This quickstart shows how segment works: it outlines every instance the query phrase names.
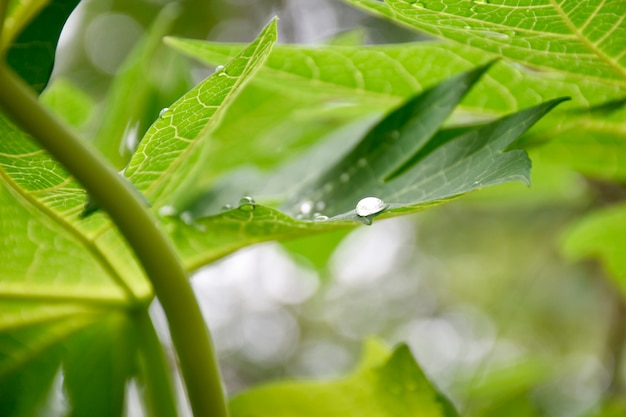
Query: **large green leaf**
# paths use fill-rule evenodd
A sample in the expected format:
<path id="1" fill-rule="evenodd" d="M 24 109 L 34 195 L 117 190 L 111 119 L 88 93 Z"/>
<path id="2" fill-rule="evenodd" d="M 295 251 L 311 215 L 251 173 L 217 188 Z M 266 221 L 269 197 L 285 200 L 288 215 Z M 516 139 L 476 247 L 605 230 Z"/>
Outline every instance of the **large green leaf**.
<path id="1" fill-rule="evenodd" d="M 614 101 L 623 103 L 626 92 L 626 27 L 623 23 L 626 15 L 626 3 L 618 1 L 571 2 L 548 0 L 534 0 L 521 4 L 515 0 L 493 1 L 431 0 L 421 1 L 388 0 L 384 2 L 369 0 L 346 0 L 351 4 L 414 29 L 455 41 L 492 56 L 504 56 L 527 72 L 544 81 L 538 83 L 525 78 L 522 94 L 534 94 L 538 85 L 558 89 L 563 81 L 575 89 L 579 87 L 587 100 L 578 100 L 578 94 L 571 95 L 574 99 L 571 105 L 584 111 L 570 114 L 557 112 L 543 123 L 540 133 L 532 132 L 530 140 L 550 140 L 549 145 L 543 149 L 537 149 L 534 154 L 558 163 L 565 163 L 582 172 L 599 178 L 623 180 L 626 176 L 624 169 L 626 158 L 626 128 L 624 123 L 626 112 L 623 108 L 610 117 L 594 110 Z M 596 85 L 589 94 L 583 92 L 590 82 Z"/>
<path id="2" fill-rule="evenodd" d="M 285 417 L 290 416 L 313 417 L 396 417 L 406 416 L 425 417 L 455 417 L 457 414 L 450 402 L 430 383 L 416 362 L 407 346 L 399 345 L 393 352 L 389 353 L 379 346 L 370 342 L 361 365 L 352 375 L 336 381 L 302 382 L 289 382 L 277 383 L 253 389 L 237 396 L 230 403 L 231 416 L 236 417 Z"/>
<path id="3" fill-rule="evenodd" d="M 226 118 L 216 133 L 216 152 L 223 150 L 207 168 L 207 177 L 243 161 L 233 156 L 242 154 L 228 151 L 234 147 L 250 149 L 256 159 L 247 161 L 264 168 L 270 162 L 289 156 L 311 141 L 314 131 L 319 135 L 326 134 L 336 126 L 332 122 L 348 122 L 361 115 L 387 111 L 402 100 L 439 82 L 453 74 L 470 69 L 473 65 L 486 63 L 496 55 L 467 46 L 440 42 L 421 42 L 412 44 L 354 47 L 328 46 L 309 47 L 282 45 L 275 47 L 265 66 L 254 79 L 255 89 L 248 88 L 231 108 L 233 115 L 248 113 L 250 122 L 245 124 L 238 123 L 238 117 Z M 549 140 L 549 147 L 534 152 L 558 162 L 567 162 L 583 172 L 606 178 L 625 178 L 626 174 L 620 167 L 626 159 L 624 116 L 622 111 L 609 118 L 599 112 L 584 110 L 620 100 L 626 95 L 626 85 L 613 80 L 593 78 L 583 74 L 538 71 L 509 61 L 501 61 L 492 69 L 461 102 L 454 120 L 465 121 L 467 112 L 472 117 L 493 117 L 522 109 L 559 96 L 570 96 L 573 102 L 555 111 L 530 132 L 527 139 L 534 142 Z M 238 44 L 227 44 L 168 38 L 167 43 L 188 55 L 214 65 L 221 64 L 243 47 Z M 561 151 L 571 143 L 586 145 L 579 153 L 573 145 L 566 154 Z M 587 157 L 590 150 L 599 158 L 590 161 Z M 309 123 L 310 129 L 301 129 L 303 121 Z M 246 140 L 250 136 L 258 137 L 259 141 Z M 600 138 L 601 146 L 589 137 Z M 281 110 L 272 114 L 272 108 Z M 284 146 L 283 137 L 290 146 Z"/>
<path id="4" fill-rule="evenodd" d="M 337 147 L 325 147 L 323 153 L 311 155 L 316 162 L 300 160 L 275 174 L 253 180 L 260 174 L 253 172 L 248 176 L 235 176 L 233 181 L 222 185 L 223 190 L 213 188 L 186 207 L 178 217 L 163 218 L 188 267 L 195 268 L 248 244 L 273 239 L 285 239 L 350 226 L 359 222 L 370 223 L 376 215 L 392 216 L 420 210 L 480 188 L 509 181 L 529 182 L 530 161 L 522 150 L 506 150 L 524 131 L 562 100 L 555 100 L 519 112 L 478 128 L 446 130 L 436 133 L 459 101 L 487 68 L 483 67 L 453 77 L 412 99 L 391 113 L 365 135 L 360 142 L 338 159 Z M 280 186 L 289 198 L 281 207 L 288 215 L 266 206 L 250 203 L 245 197 L 238 203 L 239 198 L 249 192 L 258 197 L 266 190 L 263 183 L 274 184 L 279 176 L 283 179 Z M 369 216 L 357 216 L 355 208 L 360 199 L 370 196 L 385 200 L 385 211 Z M 227 210 L 218 212 L 223 204 Z M 303 167 L 311 172 L 302 172 Z"/>
<path id="5" fill-rule="evenodd" d="M 416 1 L 408 0 L 387 0 L 383 3 L 372 0 L 346 0 L 350 3 L 413 28 L 507 57 L 538 69 L 552 69 L 593 78 L 605 79 L 624 84 L 626 76 L 626 27 L 623 23 L 626 12 L 626 3 L 619 1 L 592 1 L 583 3 L 561 0 L 531 0 L 521 3 L 516 0 L 489 1 L 433 0 Z"/>

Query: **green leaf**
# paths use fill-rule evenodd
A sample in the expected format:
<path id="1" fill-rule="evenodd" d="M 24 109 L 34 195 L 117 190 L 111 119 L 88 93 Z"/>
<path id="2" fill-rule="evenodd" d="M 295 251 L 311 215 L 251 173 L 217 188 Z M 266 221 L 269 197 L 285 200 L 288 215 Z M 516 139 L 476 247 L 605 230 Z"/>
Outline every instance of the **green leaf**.
<path id="1" fill-rule="evenodd" d="M 148 131 L 124 173 L 136 187 L 157 207 L 167 204 L 175 205 L 185 198 L 176 190 L 189 193 L 195 181 L 196 167 L 201 165 L 210 146 L 209 137 L 221 120 L 227 107 L 241 89 L 263 63 L 276 39 L 276 22 L 274 19 L 261 33 L 259 37 L 225 66 L 194 88 L 164 112 Z"/>
<path id="2" fill-rule="evenodd" d="M 435 133 L 465 92 L 482 72 L 482 68 L 450 79 L 427 91 L 393 112 L 371 130 L 361 142 L 340 161 L 312 183 L 305 186 L 287 205 L 292 212 L 302 211 L 303 205 L 322 203 L 325 215 L 364 220 L 361 216 L 355 216 L 354 207 L 360 199 L 371 196 L 384 200 L 389 211 L 397 210 L 401 212 L 434 204 L 480 188 L 510 181 L 529 182 L 530 162 L 524 152 L 519 150 L 504 151 L 525 131 L 563 99 L 559 99 L 519 112 L 478 128 L 443 131 Z"/>
<path id="3" fill-rule="evenodd" d="M 89 95 L 67 80 L 57 78 L 43 91 L 40 97 L 41 102 L 47 106 L 54 112 L 72 126 L 80 130 L 85 127 L 93 113 L 95 102 Z"/>
<path id="4" fill-rule="evenodd" d="M 255 156 L 249 161 L 264 169 L 269 162 L 288 157 L 311 142 L 314 133 L 325 135 L 338 123 L 348 123 L 363 115 L 387 111 L 411 95 L 430 87 L 454 74 L 471 69 L 473 65 L 486 63 L 495 56 L 469 46 L 440 42 L 421 42 L 409 44 L 357 47 L 276 45 L 263 68 L 253 80 L 255 90 L 247 88 L 231 108 L 233 117 L 227 117 L 217 131 L 214 163 L 207 165 L 207 179 L 239 162 L 233 155 L 250 154 Z M 626 96 L 626 85 L 614 81 L 593 78 L 586 75 L 534 69 L 508 61 L 501 61 L 496 64 L 461 102 L 451 120 L 462 123 L 479 118 L 499 116 L 563 96 L 571 96 L 572 102 L 553 112 L 528 133 L 527 141 L 549 141 L 545 158 L 560 163 L 568 162 L 583 172 L 606 178 L 625 178 L 626 174 L 620 169 L 626 156 L 626 135 L 623 119 L 617 113 L 609 119 L 603 115 L 586 109 L 602 106 L 608 102 L 617 102 Z M 240 49 L 242 45 L 167 38 L 167 43 L 186 54 L 213 65 L 221 64 Z M 590 153 L 609 157 L 616 164 L 590 163 L 587 157 Z M 238 123 L 242 114 L 248 115 L 249 123 Z M 240 153 L 228 152 L 234 147 L 251 151 Z M 571 142 L 577 144 L 584 143 L 584 149 L 567 145 Z M 589 138 L 600 137 L 601 145 Z M 248 137 L 258 137 L 259 141 L 248 141 Z M 302 122 L 310 123 L 305 130 Z M 348 69 L 338 73 L 337 68 Z"/>
<path id="5" fill-rule="evenodd" d="M 137 145 L 125 143 L 131 134 L 143 135 L 147 126 L 142 126 L 144 114 L 149 107 L 153 91 L 152 79 L 160 76 L 162 84 L 167 81 L 163 73 L 163 64 L 158 60 L 163 58 L 161 48 L 162 39 L 171 29 L 180 12 L 177 4 L 170 4 L 161 11 L 147 34 L 134 48 L 114 79 L 105 100 L 104 110 L 101 116 L 94 136 L 93 143 L 117 169 L 122 169 L 128 162 Z M 182 76 L 181 80 L 186 87 L 186 77 Z"/>
<path id="6" fill-rule="evenodd" d="M 302 183 L 306 172 L 277 170 L 276 177 L 286 177 L 280 186 L 287 191 L 298 185 L 299 191 L 289 192 L 291 199 L 282 207 L 290 216 L 263 205 L 242 203 L 239 208 L 229 208 L 220 214 L 214 214 L 222 204 L 238 203 L 227 198 L 242 196 L 251 187 L 253 196 L 256 182 L 235 177 L 233 181 L 221 185 L 227 192 L 213 188 L 186 207 L 179 216 L 161 218 L 190 270 L 249 244 L 270 240 L 281 240 L 352 226 L 357 222 L 371 223 L 374 216 L 358 216 L 354 209 L 360 199 L 369 196 L 381 198 L 387 203 L 383 217 L 417 211 L 482 187 L 517 180 L 528 183 L 530 162 L 522 150 L 504 151 L 528 128 L 562 100 L 555 100 L 514 114 L 477 128 L 436 132 L 458 102 L 487 68 L 483 67 L 452 78 L 410 100 L 379 123 L 351 150 L 334 165 L 329 162 L 337 158 L 337 148 L 325 147 L 318 164 L 295 160 L 296 168 L 311 167 L 312 180 Z M 259 182 L 274 183 L 275 179 L 260 177 Z M 332 221 L 324 221 L 315 215 L 316 211 Z"/>
<path id="7" fill-rule="evenodd" d="M 590 258 L 597 258 L 605 268 L 609 276 L 613 278 L 618 287 L 626 295 L 626 260 L 623 243 L 626 232 L 626 205 L 621 204 L 616 206 L 594 212 L 588 215 L 574 225 L 564 238 L 563 251 L 568 258 L 575 260 Z"/>
<path id="8" fill-rule="evenodd" d="M 53 68 L 57 42 L 67 19 L 80 0 L 54 0 L 38 12 L 37 16 L 24 27 L 13 41 L 7 53 L 6 59 L 8 64 L 29 84 L 38 92 L 41 92 L 47 83 Z M 18 19 L 20 8 L 29 8 L 26 4 L 35 2 L 21 2 L 13 16 L 8 19 Z M 7 26 L 7 39 L 11 37 L 14 29 L 13 22 Z M 38 7 L 33 4 L 32 8 Z"/>
<path id="9" fill-rule="evenodd" d="M 126 385 L 132 374 L 136 352 L 135 339 L 135 334 L 131 325 L 123 314 L 112 314 L 112 315 L 82 330 L 67 343 L 67 351 L 64 362 L 64 384 L 70 400 L 72 416 L 82 416 L 105 417 L 122 415 Z"/>
<path id="10" fill-rule="evenodd" d="M 236 417 L 279 417 L 283 416 L 322 417 L 348 417 L 352 416 L 367 417 L 411 416 L 420 417 L 453 417 L 458 415 L 450 402 L 432 386 L 413 358 L 407 346 L 399 345 L 392 353 L 383 353 L 379 347 L 370 344 L 365 360 L 352 375 L 336 381 L 296 382 L 277 383 L 254 389 L 237 396 L 230 403 L 231 416 Z"/>
<path id="11" fill-rule="evenodd" d="M 503 56 L 538 69 L 552 69 L 593 78 L 612 80 L 623 85 L 626 77 L 626 28 L 623 24 L 623 19 L 626 14 L 626 2 L 595 2 L 582 6 L 577 2 L 542 0 L 520 4 L 517 0 L 485 1 L 428 0 L 418 2 L 405 0 L 387 0 L 383 3 L 372 0 L 346 0 L 351 4 L 415 29 L 440 37 L 451 39 L 494 54 Z"/>

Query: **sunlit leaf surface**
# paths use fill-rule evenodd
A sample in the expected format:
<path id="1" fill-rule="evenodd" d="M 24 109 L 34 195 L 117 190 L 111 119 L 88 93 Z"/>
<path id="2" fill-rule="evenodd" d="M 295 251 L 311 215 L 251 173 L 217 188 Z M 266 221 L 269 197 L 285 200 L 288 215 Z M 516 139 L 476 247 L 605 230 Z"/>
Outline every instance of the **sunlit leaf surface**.
<path id="1" fill-rule="evenodd" d="M 389 353 L 379 346 L 370 342 L 364 359 L 358 369 L 350 376 L 334 381 L 276 383 L 253 389 L 237 396 L 230 402 L 230 409 L 233 417 L 283 417 L 291 416 L 314 417 L 320 416 L 337 417 L 379 417 L 398 416 L 435 417 L 455 417 L 457 414 L 450 402 L 430 383 L 413 358 L 408 347 L 404 345 L 397 346 L 393 352 Z"/>

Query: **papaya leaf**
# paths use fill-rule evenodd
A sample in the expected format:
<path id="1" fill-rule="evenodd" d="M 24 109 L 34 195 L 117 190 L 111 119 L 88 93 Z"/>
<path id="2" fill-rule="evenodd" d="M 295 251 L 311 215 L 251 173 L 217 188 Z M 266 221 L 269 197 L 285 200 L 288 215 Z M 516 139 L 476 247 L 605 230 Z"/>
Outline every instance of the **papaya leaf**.
<path id="1" fill-rule="evenodd" d="M 410 416 L 423 417 L 454 417 L 458 415 L 451 403 L 430 383 L 417 363 L 406 345 L 400 345 L 391 352 L 386 352 L 380 347 L 369 341 L 364 360 L 354 373 L 344 378 L 333 381 L 319 381 L 311 382 L 299 381 L 276 383 L 250 390 L 233 398 L 230 403 L 231 416 L 236 417 L 269 417 L 296 416 L 309 417 L 326 416 L 349 417 L 354 416 L 365 417 Z"/>
<path id="2" fill-rule="evenodd" d="M 261 32 L 258 38 L 231 61 L 193 89 L 170 107 L 164 110 L 157 121 L 150 127 L 125 171 L 126 177 L 155 205 L 160 207 L 166 204 L 177 205 L 186 197 L 174 191 L 190 192 L 190 187 L 195 181 L 197 168 L 205 158 L 210 145 L 209 138 L 213 130 L 217 127 L 229 104 L 233 101 L 240 89 L 244 86 L 263 63 L 276 39 L 276 19 Z"/>
<path id="3" fill-rule="evenodd" d="M 292 180 L 281 185 L 288 190 L 296 186 L 289 199 L 280 207 L 284 212 L 244 199 L 239 202 L 220 197 L 227 195 L 241 195 L 257 183 L 240 179 L 226 185 L 227 194 L 211 189 L 177 216 L 170 217 L 167 226 L 188 268 L 193 269 L 246 245 L 273 239 L 281 240 L 324 231 L 349 227 L 360 222 L 368 224 L 377 216 L 387 217 L 418 211 L 481 188 L 509 181 L 530 182 L 530 161 L 523 150 L 507 150 L 519 136 L 563 99 L 558 99 L 538 105 L 476 128 L 448 130 L 440 130 L 443 123 L 463 96 L 488 67 L 481 67 L 452 78 L 413 98 L 391 113 L 375 126 L 350 150 L 334 164 L 329 164 L 337 150 L 329 147 L 320 159 L 328 167 L 321 172 L 314 171 L 312 180 L 302 182 L 303 174 L 279 170 L 275 175 Z M 360 216 L 355 209 L 359 201 L 368 196 L 382 200 L 380 210 Z M 225 204 L 226 211 L 219 213 L 203 210 L 203 201 L 212 200 L 218 204 Z M 259 182 L 274 182 L 270 176 Z M 305 162 L 299 161 L 296 165 L 307 166 Z"/>
<path id="4" fill-rule="evenodd" d="M 382 2 L 371 0 L 346 0 L 351 4 L 414 29 L 452 40 L 508 58 L 534 68 L 555 70 L 599 79 L 612 80 L 623 85 L 626 81 L 626 27 L 623 23 L 626 7 L 625 2 L 596 2 L 582 7 L 576 2 L 544 0 L 529 2 L 522 4 L 514 0 L 505 0 L 498 2 L 482 1 L 430 0 L 421 1 L 401 0 L 386 0 Z"/>
<path id="5" fill-rule="evenodd" d="M 234 118 L 226 118 L 216 133 L 216 152 L 225 149 L 206 169 L 208 178 L 238 162 L 230 151 L 234 139 L 238 149 L 253 147 L 254 163 L 263 168 L 270 161 L 288 157 L 310 141 L 310 132 L 315 131 L 325 134 L 334 127 L 329 121 L 351 122 L 360 116 L 388 111 L 410 96 L 434 85 L 450 76 L 487 62 L 498 55 L 464 45 L 446 42 L 433 41 L 394 45 L 382 45 L 357 47 L 276 45 L 266 64 L 253 81 L 256 90 L 270 90 L 274 94 L 265 93 L 266 98 L 247 89 L 231 108 L 233 115 L 246 111 L 251 122 L 242 125 Z M 482 119 L 501 116 L 561 96 L 572 97 L 572 102 L 552 112 L 525 136 L 524 143 L 547 143 L 545 149 L 535 148 L 534 154 L 553 162 L 566 163 L 585 173 L 606 179 L 624 179 L 626 174 L 620 167 L 626 166 L 626 133 L 619 107 L 608 117 L 593 110 L 609 103 L 620 103 L 626 95 L 626 85 L 611 79 L 594 78 L 583 74 L 531 67 L 506 60 L 497 63 L 461 101 L 451 119 L 452 123 L 478 117 Z M 165 42 L 183 53 L 211 65 L 221 64 L 243 47 L 239 44 L 228 44 L 173 38 L 167 38 Z M 280 146 L 276 141 L 286 136 L 291 147 L 281 146 L 282 152 L 268 151 Z M 264 146 L 255 147 L 256 141 L 243 140 L 252 135 L 259 137 Z M 303 113 L 310 124 L 310 129 L 302 129 Z M 335 72 L 336 67 L 349 68 L 346 72 Z M 271 108 L 280 109 L 280 114 L 272 114 Z M 283 109 L 283 103 L 291 103 L 290 109 Z M 590 153 L 598 158 L 588 159 Z M 291 117 L 279 117 L 286 113 Z M 311 111 L 317 106 L 319 112 Z"/>

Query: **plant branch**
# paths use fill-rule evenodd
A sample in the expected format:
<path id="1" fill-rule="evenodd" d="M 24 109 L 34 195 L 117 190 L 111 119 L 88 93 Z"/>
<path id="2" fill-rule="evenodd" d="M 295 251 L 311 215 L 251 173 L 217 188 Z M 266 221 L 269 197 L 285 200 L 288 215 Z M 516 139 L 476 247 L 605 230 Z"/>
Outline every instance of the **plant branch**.
<path id="1" fill-rule="evenodd" d="M 102 209 L 107 212 L 134 251 L 150 280 L 167 316 L 169 326 L 192 408 L 196 416 L 226 417 L 228 413 L 214 350 L 208 329 L 202 317 L 201 312 L 185 271 L 171 243 L 157 225 L 157 220 L 150 214 L 139 196 L 96 152 L 61 123 L 38 102 L 35 94 L 20 78 L 4 65 L 0 65 L 0 107 L 19 125 L 65 166 L 86 189 Z"/>

